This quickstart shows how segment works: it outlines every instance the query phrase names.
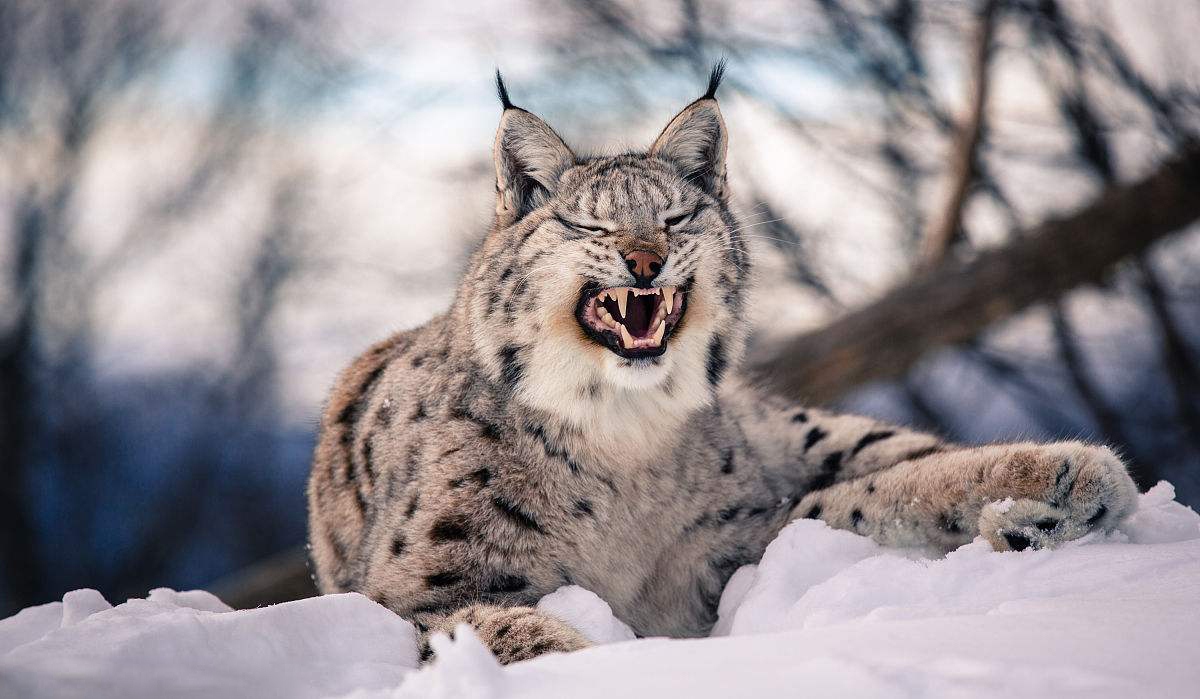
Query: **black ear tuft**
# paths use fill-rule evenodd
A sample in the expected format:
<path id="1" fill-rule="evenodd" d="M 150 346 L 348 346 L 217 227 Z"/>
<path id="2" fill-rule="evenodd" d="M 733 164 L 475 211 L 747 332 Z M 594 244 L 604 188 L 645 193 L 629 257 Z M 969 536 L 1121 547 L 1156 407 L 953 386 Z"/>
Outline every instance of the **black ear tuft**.
<path id="1" fill-rule="evenodd" d="M 724 76 L 726 65 L 726 58 L 721 58 L 714 66 L 710 74 L 707 90 L 701 99 L 715 99 L 716 92 Z"/>
<path id="2" fill-rule="evenodd" d="M 495 76 L 496 80 L 496 84 L 497 94 L 504 110 L 508 110 L 514 107 L 510 99 L 505 86 L 499 69 L 497 68 Z"/>

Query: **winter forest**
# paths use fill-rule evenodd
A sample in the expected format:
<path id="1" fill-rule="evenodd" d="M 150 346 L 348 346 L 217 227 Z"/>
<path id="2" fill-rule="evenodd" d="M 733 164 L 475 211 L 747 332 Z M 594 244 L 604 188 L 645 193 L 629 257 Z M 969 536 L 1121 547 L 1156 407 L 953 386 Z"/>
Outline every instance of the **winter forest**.
<path id="1" fill-rule="evenodd" d="M 209 589 L 234 607 L 313 595 L 304 564 L 305 484 L 321 402 L 337 371 L 370 343 L 444 310 L 466 257 L 487 230 L 492 210 L 492 141 L 500 110 L 490 81 L 502 68 L 514 102 L 537 112 L 583 152 L 644 147 L 679 107 L 699 95 L 714 60 L 729 60 L 721 101 L 730 132 L 730 178 L 742 225 L 757 257 L 756 333 L 749 367 L 787 395 L 928 429 L 963 443 L 1028 438 L 1083 438 L 1112 445 L 1127 459 L 1141 491 L 1168 479 L 1181 503 L 1200 508 L 1200 44 L 1200 6 L 1179 1 L 1057 0 L 510 1 L 490 3 L 323 3 L 312 1 L 0 0 L 0 618 L 88 586 L 117 601 L 160 587 Z"/>

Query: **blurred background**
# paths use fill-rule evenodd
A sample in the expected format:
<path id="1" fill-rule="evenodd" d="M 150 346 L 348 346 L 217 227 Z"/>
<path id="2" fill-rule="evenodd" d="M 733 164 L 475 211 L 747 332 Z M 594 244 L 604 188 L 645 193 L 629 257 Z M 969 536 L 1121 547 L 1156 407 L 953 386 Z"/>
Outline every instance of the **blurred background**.
<path id="1" fill-rule="evenodd" d="M 720 100 L 731 133 L 730 174 L 738 211 L 759 258 L 756 355 L 795 396 L 921 426 L 964 441 L 1070 437 L 1109 442 L 1129 459 L 1141 488 L 1167 478 L 1185 504 L 1200 506 L 1200 226 L 1200 153 L 1200 4 L 1172 0 L 786 0 L 538 1 L 424 3 L 287 1 L 0 0 L 0 617 L 80 587 L 94 587 L 115 602 L 157 586 L 208 587 L 238 605 L 308 594 L 303 552 L 307 468 L 321 402 L 337 371 L 369 343 L 445 309 L 466 256 L 486 230 L 492 209 L 491 145 L 500 110 L 490 80 L 501 66 L 515 102 L 540 114 L 581 152 L 645 147 L 674 113 L 699 93 L 716 58 L 730 61 Z"/>

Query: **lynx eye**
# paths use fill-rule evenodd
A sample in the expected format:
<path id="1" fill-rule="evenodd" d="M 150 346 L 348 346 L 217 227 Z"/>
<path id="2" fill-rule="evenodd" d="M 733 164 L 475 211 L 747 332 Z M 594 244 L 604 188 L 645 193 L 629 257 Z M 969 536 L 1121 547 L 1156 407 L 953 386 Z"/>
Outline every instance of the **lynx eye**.
<path id="1" fill-rule="evenodd" d="M 682 224 L 690 220 L 699 210 L 699 206 L 697 208 L 679 215 L 668 218 L 664 220 L 664 226 L 669 229 Z"/>
<path id="2" fill-rule="evenodd" d="M 560 216 L 556 216 L 557 220 L 566 227 L 585 233 L 592 234 L 597 234 L 607 232 L 607 229 L 599 226 L 589 226 L 568 220 Z"/>

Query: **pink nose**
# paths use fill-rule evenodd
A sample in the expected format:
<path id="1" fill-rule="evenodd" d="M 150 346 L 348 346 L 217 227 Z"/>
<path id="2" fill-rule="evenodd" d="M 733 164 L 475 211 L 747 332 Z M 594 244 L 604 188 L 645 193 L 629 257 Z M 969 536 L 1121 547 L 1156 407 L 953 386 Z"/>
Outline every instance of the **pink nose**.
<path id="1" fill-rule="evenodd" d="M 648 285 L 657 275 L 660 271 L 664 262 L 663 258 L 651 252 L 645 251 L 634 251 L 625 255 L 625 261 L 628 268 L 634 275 L 639 284 Z"/>

